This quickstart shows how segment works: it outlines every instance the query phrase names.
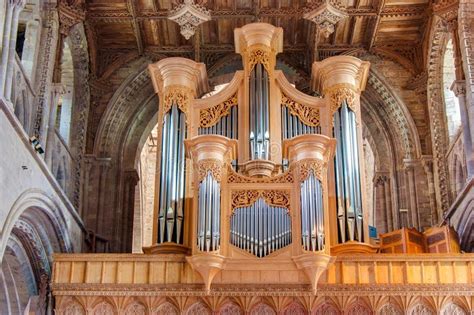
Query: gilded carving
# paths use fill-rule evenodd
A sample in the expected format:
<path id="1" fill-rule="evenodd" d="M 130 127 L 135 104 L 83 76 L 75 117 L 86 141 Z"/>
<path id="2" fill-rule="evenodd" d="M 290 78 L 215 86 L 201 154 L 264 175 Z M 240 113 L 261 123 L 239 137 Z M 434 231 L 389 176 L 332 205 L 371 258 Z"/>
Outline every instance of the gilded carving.
<path id="1" fill-rule="evenodd" d="M 249 67 L 249 71 L 251 71 L 256 64 L 258 63 L 262 63 L 266 70 L 270 73 L 270 56 L 269 52 L 262 49 L 254 49 L 256 50 L 252 50 L 249 56 L 249 62 L 248 60 Z"/>
<path id="2" fill-rule="evenodd" d="M 219 160 L 215 159 L 202 159 L 204 160 L 200 160 L 197 164 L 198 176 L 198 182 L 201 182 L 207 175 L 210 171 L 212 176 L 216 181 L 220 182 L 222 178 L 223 162 Z"/>
<path id="3" fill-rule="evenodd" d="M 178 85 L 174 85 L 166 88 L 164 95 L 163 110 L 163 115 L 168 112 L 171 108 L 173 104 L 177 104 L 178 108 L 187 116 L 189 106 L 193 93 L 191 89 L 183 86 Z"/>
<path id="4" fill-rule="evenodd" d="M 316 178 L 322 181 L 322 175 L 323 167 L 325 167 L 324 162 L 320 161 L 321 160 L 310 159 L 306 159 L 304 160 L 298 161 L 295 165 L 296 172 L 299 183 L 305 181 L 310 174 L 310 171 L 312 171 Z"/>
<path id="5" fill-rule="evenodd" d="M 330 87 L 325 90 L 324 93 L 329 99 L 330 105 L 330 109 L 332 114 L 337 111 L 342 104 L 343 101 L 346 101 L 347 105 L 352 111 L 356 112 L 356 104 L 357 96 L 361 93 L 355 89 L 354 86 L 344 83 L 340 83 L 342 84 L 337 84 Z"/>
<path id="6" fill-rule="evenodd" d="M 319 109 L 298 103 L 295 101 L 289 98 L 282 92 L 282 105 L 286 106 L 290 111 L 291 115 L 296 115 L 302 122 L 308 126 L 315 127 L 320 126 L 320 113 Z"/>
<path id="7" fill-rule="evenodd" d="M 290 209 L 290 199 L 288 191 L 280 190 L 238 190 L 232 192 L 232 209 L 240 207 L 248 206 L 252 204 L 260 197 L 264 199 L 267 204 L 274 206 L 282 207 Z"/>
<path id="8" fill-rule="evenodd" d="M 244 176 L 236 172 L 229 166 L 228 171 L 227 183 L 294 183 L 294 177 L 292 171 L 286 171 L 285 173 L 275 176 L 267 178 L 263 178 L 251 177 Z"/>
<path id="9" fill-rule="evenodd" d="M 206 128 L 215 125 L 219 120 L 222 117 L 229 115 L 231 107 L 238 104 L 237 92 L 234 95 L 227 100 L 217 105 L 207 108 L 201 109 L 199 113 L 200 117 L 200 127 Z"/>

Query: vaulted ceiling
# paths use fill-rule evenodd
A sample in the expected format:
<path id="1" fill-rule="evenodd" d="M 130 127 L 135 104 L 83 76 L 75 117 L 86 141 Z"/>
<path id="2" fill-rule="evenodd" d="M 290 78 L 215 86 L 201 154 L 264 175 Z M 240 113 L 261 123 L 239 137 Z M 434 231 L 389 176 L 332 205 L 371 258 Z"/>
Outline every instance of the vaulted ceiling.
<path id="1" fill-rule="evenodd" d="M 233 30 L 248 23 L 259 21 L 283 27 L 284 35 L 285 54 L 297 54 L 298 62 L 305 67 L 313 61 L 331 56 L 356 50 L 366 51 L 385 56 L 407 67 L 413 67 L 415 73 L 421 71 L 422 59 L 420 62 L 421 51 L 429 20 L 430 4 L 428 0 L 342 0 L 349 17 L 339 22 L 333 34 L 326 38 L 320 34 L 317 39 L 315 24 L 303 18 L 303 14 L 310 4 L 311 0 L 204 0 L 199 3 L 211 11 L 212 20 L 200 25 L 198 34 L 187 40 L 181 35 L 178 24 L 168 19 L 169 10 L 175 7 L 180 0 L 87 0 L 85 6 L 85 17 L 90 45 L 94 51 L 93 69 L 97 78 L 106 72 L 108 65 L 121 54 L 130 53 L 140 55 L 162 55 L 166 56 L 179 55 L 205 62 L 209 66 L 223 55 L 234 52 L 233 39 Z"/>

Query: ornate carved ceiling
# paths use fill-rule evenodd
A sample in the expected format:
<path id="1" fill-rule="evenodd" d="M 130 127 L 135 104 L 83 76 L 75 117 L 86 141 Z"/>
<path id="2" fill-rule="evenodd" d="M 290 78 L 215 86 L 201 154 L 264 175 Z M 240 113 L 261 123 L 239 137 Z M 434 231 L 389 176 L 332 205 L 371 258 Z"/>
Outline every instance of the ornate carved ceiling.
<path id="1" fill-rule="evenodd" d="M 188 40 L 181 35 L 179 25 L 167 18 L 171 10 L 184 0 L 88 0 L 80 6 L 84 9 L 91 53 L 95 60 L 91 60 L 95 76 L 99 78 L 107 70 L 107 66 L 122 54 L 152 55 L 180 55 L 206 62 L 209 68 L 220 55 L 234 52 L 233 40 L 233 29 L 248 23 L 260 21 L 283 27 L 285 54 L 296 53 L 305 57 L 305 63 L 309 64 L 314 59 L 320 59 L 354 50 L 364 50 L 379 54 L 389 54 L 391 59 L 395 55 L 400 57 L 401 62 L 410 62 L 414 68 L 419 68 L 422 63 L 418 61 L 429 18 L 430 5 L 428 0 L 345 0 L 340 4 L 345 10 L 348 16 L 337 23 L 334 32 L 326 38 L 322 32 L 317 32 L 314 23 L 303 18 L 304 14 L 315 5 L 314 0 L 211 0 L 197 1 L 204 7 L 210 11 L 212 19 L 199 25 L 197 33 Z"/>

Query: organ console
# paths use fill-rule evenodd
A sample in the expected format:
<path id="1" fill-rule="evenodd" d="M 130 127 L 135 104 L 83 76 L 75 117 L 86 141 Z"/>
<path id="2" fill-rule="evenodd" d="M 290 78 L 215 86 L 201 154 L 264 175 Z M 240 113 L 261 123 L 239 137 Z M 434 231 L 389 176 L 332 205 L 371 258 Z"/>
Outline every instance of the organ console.
<path id="1" fill-rule="evenodd" d="M 369 244 L 365 207 L 360 108 L 360 94 L 365 86 L 369 64 L 354 57 L 346 56 L 331 57 L 312 65 L 312 86 L 322 97 L 306 95 L 292 86 L 281 71 L 275 69 L 277 54 L 283 51 L 283 29 L 264 23 L 254 23 L 235 30 L 236 52 L 242 55 L 244 70 L 236 72 L 232 80 L 224 89 L 210 96 L 202 97 L 208 89 L 205 65 L 183 58 L 167 58 L 149 66 L 154 87 L 159 97 L 159 142 L 155 205 L 154 246 L 143 249 L 149 253 L 188 253 L 187 260 L 202 277 L 208 291 L 214 277 L 223 270 L 236 271 L 246 268 L 287 268 L 304 271 L 315 290 L 319 277 L 333 260 L 332 255 L 343 252 L 372 252 L 376 249 Z"/>

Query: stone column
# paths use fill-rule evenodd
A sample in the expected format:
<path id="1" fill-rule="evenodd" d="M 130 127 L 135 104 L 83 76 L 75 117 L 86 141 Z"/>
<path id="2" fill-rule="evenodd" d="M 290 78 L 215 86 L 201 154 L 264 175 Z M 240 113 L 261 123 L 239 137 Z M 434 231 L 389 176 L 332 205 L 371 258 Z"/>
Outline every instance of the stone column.
<path id="1" fill-rule="evenodd" d="M 9 99 L 6 94 L 6 90 L 7 76 L 9 65 L 12 61 L 13 63 L 14 53 L 12 57 L 10 53 L 15 52 L 16 36 L 18 24 L 18 16 L 20 11 L 24 4 L 24 0 L 6 0 L 6 8 L 4 24 L 2 43 L 2 51 L 0 63 L 0 96 L 3 96 L 7 99 Z"/>
<path id="2" fill-rule="evenodd" d="M 415 161 L 411 160 L 404 160 L 405 165 L 406 185 L 406 191 L 408 203 L 408 207 L 409 213 L 408 215 L 409 225 L 418 229 L 420 228 L 420 222 L 419 215 L 417 209 L 417 194 L 416 190 L 415 169 Z"/>
<path id="3" fill-rule="evenodd" d="M 122 217 L 121 221 L 122 231 L 121 238 L 122 252 L 131 253 L 132 251 L 133 227 L 134 218 L 135 192 L 137 184 L 139 180 L 139 176 L 136 170 L 128 170 L 124 172 L 123 179 L 124 177 L 123 190 Z"/>
<path id="4" fill-rule="evenodd" d="M 19 16 L 24 6 L 25 2 L 24 0 L 10 0 L 13 6 L 12 23 L 10 36 L 9 41 L 10 41 L 8 49 L 9 49 L 7 62 L 6 67 L 7 67 L 6 72 L 4 90 L 4 94 L 6 99 L 10 100 L 12 91 L 13 77 L 13 73 L 16 51 L 15 52 L 16 46 L 17 34 L 18 30 Z"/>
<path id="5" fill-rule="evenodd" d="M 42 142 L 46 144 L 44 149 L 46 153 L 45 155 L 45 159 L 50 168 L 52 167 L 51 163 L 52 159 L 52 154 L 54 154 L 54 143 L 55 124 L 57 117 L 57 105 L 60 97 L 63 92 L 64 88 L 61 84 L 52 84 L 51 88 L 50 99 L 50 106 L 48 115 L 47 124 L 44 133 L 42 133 L 43 138 Z"/>
<path id="6" fill-rule="evenodd" d="M 436 198 L 436 193 L 434 185 L 433 161 L 432 156 L 422 156 L 421 162 L 427 178 L 429 194 L 430 205 L 432 220 L 432 225 L 437 224 L 442 217 L 442 212 L 441 208 L 437 209 Z"/>
<path id="7" fill-rule="evenodd" d="M 455 80 L 450 88 L 458 99 L 460 111 L 462 127 L 463 131 L 463 137 L 464 151 L 466 162 L 467 177 L 466 180 L 470 179 L 474 174 L 474 153 L 472 147 L 472 143 L 468 110 L 466 100 L 466 85 L 465 80 Z"/>
<path id="8" fill-rule="evenodd" d="M 98 168 L 98 192 L 97 208 L 95 222 L 96 220 L 95 233 L 102 233 L 105 222 L 104 221 L 104 209 L 106 189 L 107 177 L 110 166 L 111 158 L 97 158 Z"/>
<path id="9" fill-rule="evenodd" d="M 391 195 L 390 178 L 386 172 L 378 172 L 376 175 L 374 182 L 375 182 L 375 186 L 377 190 L 378 202 L 381 208 L 374 210 L 382 215 L 385 229 L 385 231 L 377 231 L 380 232 L 387 232 L 394 229 L 393 217 L 391 201 Z M 377 227 L 376 220 L 375 222 Z"/>

